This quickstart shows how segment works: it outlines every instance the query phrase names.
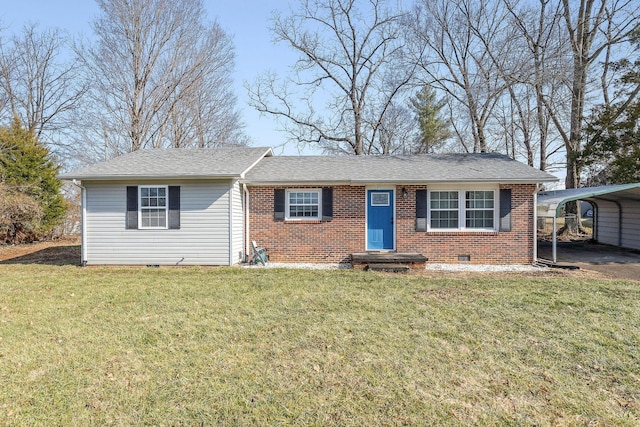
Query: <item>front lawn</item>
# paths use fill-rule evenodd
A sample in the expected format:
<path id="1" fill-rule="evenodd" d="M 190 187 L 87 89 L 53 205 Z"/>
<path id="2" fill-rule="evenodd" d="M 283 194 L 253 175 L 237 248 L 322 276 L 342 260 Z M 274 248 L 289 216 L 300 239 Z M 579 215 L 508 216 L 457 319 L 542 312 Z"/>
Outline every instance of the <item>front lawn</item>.
<path id="1" fill-rule="evenodd" d="M 351 271 L 307 271 L 225 268 L 87 268 L 26 265 L 0 265 L 0 425 L 427 425 L 637 425 L 640 421 L 640 290 L 637 283 L 546 277 L 430 277 L 377 274 Z"/>

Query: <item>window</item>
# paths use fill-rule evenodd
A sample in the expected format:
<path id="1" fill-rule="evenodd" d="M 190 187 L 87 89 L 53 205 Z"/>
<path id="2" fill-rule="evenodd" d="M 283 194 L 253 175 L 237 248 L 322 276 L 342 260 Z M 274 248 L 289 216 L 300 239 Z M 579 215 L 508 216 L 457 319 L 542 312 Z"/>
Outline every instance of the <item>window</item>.
<path id="1" fill-rule="evenodd" d="M 465 191 L 465 202 L 466 228 L 494 228 L 494 191 Z"/>
<path id="2" fill-rule="evenodd" d="M 390 204 L 390 194 L 386 192 L 382 193 L 372 192 L 371 195 L 371 205 L 374 206 L 389 206 Z"/>
<path id="3" fill-rule="evenodd" d="M 314 190 L 287 190 L 286 203 L 286 219 L 300 219 L 317 220 L 321 218 L 320 205 L 320 190 Z"/>
<path id="4" fill-rule="evenodd" d="M 181 195 L 180 186 L 126 186 L 126 204 L 125 227 L 128 230 L 147 229 L 167 229 L 176 230 L 180 229 L 180 217 Z"/>
<path id="5" fill-rule="evenodd" d="M 167 187 L 139 187 L 140 195 L 140 228 L 167 228 L 167 210 L 168 206 L 167 199 Z"/>
<path id="6" fill-rule="evenodd" d="M 431 228 L 446 229 L 454 229 L 458 228 L 458 219 L 459 215 L 458 208 L 458 191 L 433 191 L 431 194 L 430 206 L 431 220 Z"/>
<path id="7" fill-rule="evenodd" d="M 496 192 L 492 190 L 446 190 L 442 191 L 429 191 L 429 229 L 434 230 L 495 230 L 496 217 L 495 196 Z"/>

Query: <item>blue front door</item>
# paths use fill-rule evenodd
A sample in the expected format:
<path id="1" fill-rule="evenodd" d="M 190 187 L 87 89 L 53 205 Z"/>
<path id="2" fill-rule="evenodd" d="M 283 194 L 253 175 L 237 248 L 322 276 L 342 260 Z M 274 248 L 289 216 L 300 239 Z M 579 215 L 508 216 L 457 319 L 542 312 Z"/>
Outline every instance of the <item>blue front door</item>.
<path id="1" fill-rule="evenodd" d="M 367 250 L 394 250 L 394 220 L 393 215 L 394 211 L 393 190 L 367 190 Z"/>

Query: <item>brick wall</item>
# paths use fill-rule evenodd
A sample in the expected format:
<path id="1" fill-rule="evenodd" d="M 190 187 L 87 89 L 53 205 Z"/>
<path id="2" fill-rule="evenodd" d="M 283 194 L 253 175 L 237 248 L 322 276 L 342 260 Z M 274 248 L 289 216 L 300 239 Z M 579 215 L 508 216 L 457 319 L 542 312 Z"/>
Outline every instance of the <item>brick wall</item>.
<path id="1" fill-rule="evenodd" d="M 415 232 L 415 190 L 427 186 L 405 186 L 409 194 L 406 200 L 399 197 L 397 210 L 396 243 L 398 252 L 420 252 L 429 258 L 429 262 L 442 263 L 458 263 L 458 256 L 469 256 L 472 263 L 503 264 L 528 264 L 533 262 L 533 194 L 535 190 L 535 185 L 500 185 L 500 189 L 510 188 L 512 192 L 512 210 L 511 215 L 512 227 L 510 232 Z M 401 186 L 395 191 L 400 194 Z"/>
<path id="2" fill-rule="evenodd" d="M 365 187 L 337 186 L 333 188 L 333 219 L 329 221 L 275 221 L 273 216 L 274 206 L 274 187 L 250 187 L 249 216 L 250 239 L 257 241 L 258 245 L 267 247 L 271 262 L 325 262 L 330 263 L 349 262 L 350 253 L 365 252 L 365 210 L 366 206 Z M 429 262 L 442 263 L 458 263 L 458 256 L 469 256 L 472 263 L 508 264 L 525 264 L 533 262 L 533 196 L 535 184 L 501 185 L 501 189 L 512 188 L 512 232 L 415 232 L 415 191 L 428 186 L 396 186 L 396 248 L 398 252 L 417 252 L 429 257 Z M 402 188 L 406 188 L 409 196 L 405 199 L 401 198 Z"/>

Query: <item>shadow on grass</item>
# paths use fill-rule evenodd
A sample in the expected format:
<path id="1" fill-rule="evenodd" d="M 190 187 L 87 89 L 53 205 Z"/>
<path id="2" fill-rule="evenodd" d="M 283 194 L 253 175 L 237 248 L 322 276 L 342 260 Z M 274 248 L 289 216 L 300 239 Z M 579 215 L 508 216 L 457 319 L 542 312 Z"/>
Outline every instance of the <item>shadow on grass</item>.
<path id="1" fill-rule="evenodd" d="M 75 266 L 79 266 L 81 254 L 80 245 L 69 245 L 65 246 L 58 246 L 45 248 L 40 250 L 0 261 L 0 264 L 34 264 L 45 265 L 64 266 L 68 265 Z"/>

